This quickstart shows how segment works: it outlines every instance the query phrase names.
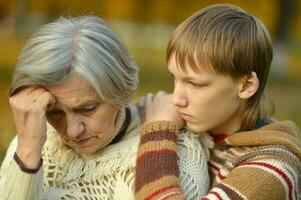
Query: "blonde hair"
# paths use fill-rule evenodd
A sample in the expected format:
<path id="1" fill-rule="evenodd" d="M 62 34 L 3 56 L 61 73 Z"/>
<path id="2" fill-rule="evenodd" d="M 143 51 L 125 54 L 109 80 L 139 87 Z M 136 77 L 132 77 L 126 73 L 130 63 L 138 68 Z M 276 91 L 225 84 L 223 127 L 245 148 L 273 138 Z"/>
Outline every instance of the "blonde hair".
<path id="1" fill-rule="evenodd" d="M 132 99 L 137 87 L 138 79 L 138 71 L 137 67 L 131 58 L 126 48 L 122 43 L 117 36 L 102 19 L 94 16 L 80 16 L 82 17 L 68 18 L 62 17 L 56 21 L 42 26 L 27 42 L 21 52 L 14 74 L 9 93 L 10 97 L 17 90 L 25 86 L 35 85 L 48 86 L 58 84 L 69 78 L 72 73 L 76 73 L 84 77 L 94 88 L 100 97 L 105 101 L 120 107 L 128 105 Z"/>
<path id="2" fill-rule="evenodd" d="M 235 80 L 249 74 L 253 71 L 257 74 L 260 84 L 259 88 L 255 95 L 248 100 L 245 110 L 242 122 L 242 129 L 250 129 L 258 119 L 266 118 L 272 114 L 272 110 L 267 101 L 264 93 L 264 89 L 268 78 L 271 63 L 273 55 L 272 44 L 269 34 L 264 25 L 259 19 L 254 16 L 249 14 L 240 8 L 230 4 L 218 4 L 204 8 L 194 14 L 179 25 L 174 32 L 168 44 L 166 57 L 168 62 L 174 54 L 179 67 L 186 72 L 187 64 L 195 71 L 198 72 L 200 66 L 208 70 L 231 77 Z"/>

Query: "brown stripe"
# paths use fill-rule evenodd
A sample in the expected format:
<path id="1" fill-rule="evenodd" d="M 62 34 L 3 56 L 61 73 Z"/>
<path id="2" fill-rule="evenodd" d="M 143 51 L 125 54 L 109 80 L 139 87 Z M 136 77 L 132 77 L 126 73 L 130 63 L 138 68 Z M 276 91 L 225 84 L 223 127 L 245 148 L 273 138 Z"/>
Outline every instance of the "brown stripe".
<path id="1" fill-rule="evenodd" d="M 137 162 L 136 167 L 136 176 L 135 191 L 139 191 L 143 186 L 160 178 L 164 176 L 172 175 L 177 176 L 179 176 L 179 172 L 177 160 L 177 156 L 176 152 L 164 151 L 163 152 L 159 152 L 152 154 L 146 154 L 140 158 Z M 154 166 L 158 166 L 155 169 Z"/>
<path id="2" fill-rule="evenodd" d="M 172 176 L 165 176 L 155 181 L 145 185 L 138 191 L 136 191 L 135 195 L 135 199 L 138 200 L 143 200 L 148 196 L 154 192 L 159 190 L 162 188 L 167 187 L 172 185 L 176 185 L 180 186 L 180 182 L 178 177 Z M 182 197 L 181 200 L 185 199 L 181 196 Z"/>
<path id="3" fill-rule="evenodd" d="M 232 170 L 227 176 L 227 178 L 223 180 L 223 184 L 227 187 L 235 189 L 236 192 L 239 193 L 248 199 L 256 199 L 256 197 L 260 197 L 262 199 L 286 199 L 286 190 L 284 186 L 280 180 L 273 174 L 265 170 L 259 168 L 247 166 L 242 166 L 244 167 L 239 167 Z"/>
<path id="4" fill-rule="evenodd" d="M 158 151 L 163 150 L 168 150 L 176 152 L 176 143 L 172 142 L 168 140 L 163 140 L 161 141 L 154 141 L 148 142 L 144 144 L 140 145 L 139 150 L 137 154 L 137 159 L 139 159 L 139 157 L 144 155 L 145 153 Z"/>
<path id="5" fill-rule="evenodd" d="M 222 184 L 217 184 L 219 185 L 215 186 L 223 190 L 228 196 L 231 200 L 242 200 L 244 199 L 240 196 L 234 191 Z"/>
<path id="6" fill-rule="evenodd" d="M 167 121 L 155 121 L 157 122 L 152 122 L 144 124 L 141 130 L 141 136 L 149 134 L 153 132 L 157 132 L 160 131 L 165 132 L 163 131 L 169 130 L 171 132 L 175 132 L 175 134 L 179 134 L 178 133 L 176 125 L 171 122 Z"/>
<path id="7" fill-rule="evenodd" d="M 173 132 L 168 131 L 170 130 L 166 130 L 163 132 L 164 131 L 153 132 L 146 135 L 143 135 L 140 141 L 140 144 L 143 144 L 149 141 L 158 141 L 163 140 L 167 139 L 165 140 L 170 140 L 176 142 L 177 138 L 176 134 Z"/>

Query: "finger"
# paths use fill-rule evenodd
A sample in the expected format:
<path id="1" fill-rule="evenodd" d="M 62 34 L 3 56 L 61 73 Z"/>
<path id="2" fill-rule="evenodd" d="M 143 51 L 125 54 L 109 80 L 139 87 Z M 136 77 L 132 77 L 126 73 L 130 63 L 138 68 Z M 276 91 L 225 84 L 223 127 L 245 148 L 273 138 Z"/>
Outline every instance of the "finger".
<path id="1" fill-rule="evenodd" d="M 42 106 L 45 111 L 48 109 L 53 109 L 54 106 L 56 101 L 55 100 L 54 96 L 50 93 L 45 90 L 38 99 L 37 102 L 42 105 Z"/>
<path id="2" fill-rule="evenodd" d="M 145 101 L 145 97 L 144 96 L 140 98 L 137 104 L 138 108 L 143 108 L 144 106 Z"/>
<path id="3" fill-rule="evenodd" d="M 147 107 L 148 106 L 153 102 L 154 96 L 152 93 L 148 93 L 145 98 L 145 106 Z"/>
<path id="4" fill-rule="evenodd" d="M 44 88 L 36 86 L 31 86 L 30 89 L 32 89 L 28 91 L 27 95 L 30 96 L 39 96 L 43 95 L 44 91 L 45 93 L 46 91 Z"/>
<path id="5" fill-rule="evenodd" d="M 54 108 L 56 104 L 56 100 L 54 96 L 52 94 L 51 97 L 48 102 L 46 110 L 47 111 L 54 109 Z"/>
<path id="6" fill-rule="evenodd" d="M 162 91 L 158 91 L 156 95 L 157 96 L 164 96 L 168 94 L 166 92 L 161 90 Z"/>

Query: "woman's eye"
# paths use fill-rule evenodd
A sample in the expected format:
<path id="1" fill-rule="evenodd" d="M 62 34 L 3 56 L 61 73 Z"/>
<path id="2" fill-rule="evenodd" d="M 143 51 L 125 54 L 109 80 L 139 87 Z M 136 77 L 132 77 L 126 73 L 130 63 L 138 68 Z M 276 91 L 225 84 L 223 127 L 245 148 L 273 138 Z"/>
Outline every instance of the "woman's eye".
<path id="1" fill-rule="evenodd" d="M 61 111 L 49 111 L 48 113 L 47 111 L 47 115 L 46 113 L 47 117 L 48 117 L 52 119 L 59 119 L 60 118 L 65 114 Z"/>
<path id="2" fill-rule="evenodd" d="M 95 110 L 96 106 L 92 106 L 90 107 L 86 107 L 79 110 L 80 112 L 85 113 L 89 113 Z"/>

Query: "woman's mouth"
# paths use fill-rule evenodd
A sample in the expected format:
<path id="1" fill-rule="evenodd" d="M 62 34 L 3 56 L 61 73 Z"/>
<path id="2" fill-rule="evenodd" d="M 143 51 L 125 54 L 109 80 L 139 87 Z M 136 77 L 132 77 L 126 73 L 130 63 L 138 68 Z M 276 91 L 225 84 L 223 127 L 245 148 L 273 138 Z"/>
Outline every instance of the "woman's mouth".
<path id="1" fill-rule="evenodd" d="M 77 146 L 85 146 L 89 141 L 95 137 L 96 136 L 92 136 L 92 137 L 85 138 L 78 140 L 73 140 L 73 143 Z"/>

